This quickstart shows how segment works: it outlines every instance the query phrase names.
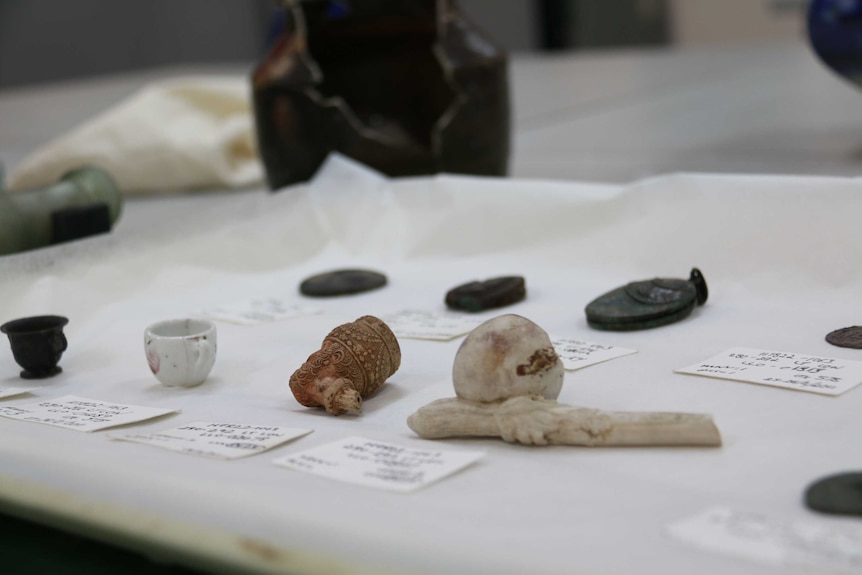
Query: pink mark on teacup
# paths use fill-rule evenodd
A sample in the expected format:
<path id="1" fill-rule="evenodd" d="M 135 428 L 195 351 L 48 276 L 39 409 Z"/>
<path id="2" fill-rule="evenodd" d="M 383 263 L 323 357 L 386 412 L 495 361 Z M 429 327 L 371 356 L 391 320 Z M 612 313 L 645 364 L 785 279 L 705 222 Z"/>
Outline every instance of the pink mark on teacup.
<path id="1" fill-rule="evenodd" d="M 148 350 L 146 354 L 147 360 L 150 368 L 153 374 L 158 374 L 160 367 L 160 359 L 158 354 L 152 350 Z"/>

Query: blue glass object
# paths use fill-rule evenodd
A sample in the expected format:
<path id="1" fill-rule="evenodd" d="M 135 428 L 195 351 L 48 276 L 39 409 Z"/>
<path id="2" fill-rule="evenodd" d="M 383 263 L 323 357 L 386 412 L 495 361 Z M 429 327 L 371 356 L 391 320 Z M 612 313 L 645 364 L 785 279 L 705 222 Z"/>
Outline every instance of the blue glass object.
<path id="1" fill-rule="evenodd" d="M 813 49 L 820 59 L 832 70 L 849 81 L 862 87 L 862 0 L 813 0 L 809 6 L 807 23 L 809 38 Z"/>
<path id="2" fill-rule="evenodd" d="M 285 30 L 287 22 L 287 9 L 283 7 L 279 7 L 273 11 L 273 15 L 268 28 L 266 41 L 265 44 L 268 50 L 272 48 L 280 36 Z"/>
<path id="3" fill-rule="evenodd" d="M 344 0 L 330 0 L 327 5 L 326 13 L 327 17 L 333 20 L 338 20 L 343 19 L 349 16 L 351 12 L 350 4 Z"/>
<path id="4" fill-rule="evenodd" d="M 287 8 L 282 6 L 274 9 L 269 25 L 265 44 L 267 49 L 271 49 L 281 35 L 284 33 L 288 23 L 288 15 Z M 352 8 L 347 0 L 328 0 L 321 3 L 325 6 L 324 13 L 327 19 L 332 20 L 341 20 L 347 18 L 352 12 Z"/>

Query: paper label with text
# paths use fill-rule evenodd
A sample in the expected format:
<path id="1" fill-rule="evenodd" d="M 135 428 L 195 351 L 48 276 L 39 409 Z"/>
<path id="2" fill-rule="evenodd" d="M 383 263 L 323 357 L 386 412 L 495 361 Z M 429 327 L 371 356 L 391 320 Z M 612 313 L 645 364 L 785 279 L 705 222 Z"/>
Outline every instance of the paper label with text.
<path id="1" fill-rule="evenodd" d="M 593 343 L 571 338 L 562 338 L 554 337 L 551 342 L 557 354 L 561 359 L 566 370 L 575 370 L 620 357 L 636 353 L 636 350 Z"/>
<path id="2" fill-rule="evenodd" d="M 296 317 L 321 313 L 321 308 L 300 303 L 291 303 L 278 298 L 266 297 L 236 302 L 212 308 L 199 312 L 200 316 L 245 325 L 253 325 L 272 322 L 291 317 Z"/>
<path id="3" fill-rule="evenodd" d="M 485 320 L 479 318 L 420 310 L 404 310 L 396 313 L 387 315 L 382 318 L 397 337 L 443 341 L 448 341 L 467 334 Z"/>
<path id="4" fill-rule="evenodd" d="M 455 451 L 406 447 L 359 437 L 350 437 L 273 461 L 279 465 L 349 483 L 399 492 L 413 491 L 449 475 L 475 462 L 483 456 L 484 452 L 468 451 Z"/>
<path id="5" fill-rule="evenodd" d="M 160 432 L 120 434 L 111 434 L 112 439 L 148 444 L 179 452 L 225 459 L 233 459 L 256 454 L 312 432 L 311 429 L 225 423 L 197 422 Z"/>
<path id="6" fill-rule="evenodd" d="M 71 395 L 22 406 L 0 406 L 0 416 L 26 421 L 51 425 L 81 431 L 88 432 L 146 420 L 176 412 L 177 410 L 129 405 L 90 399 Z"/>
<path id="7" fill-rule="evenodd" d="M 763 350 L 738 347 L 727 350 L 698 364 L 674 370 L 680 373 L 762 384 L 834 396 L 845 392 L 862 382 L 862 361 L 834 359 L 814 355 Z"/>
<path id="8" fill-rule="evenodd" d="M 862 572 L 862 526 L 834 521 L 791 521 L 769 516 L 762 513 L 735 510 L 724 507 L 714 507 L 696 516 L 673 524 L 668 527 L 668 532 L 672 537 L 705 550 L 727 554 L 774 566 L 795 565 L 821 569 L 827 568 L 856 573 Z"/>
<path id="9" fill-rule="evenodd" d="M 10 386 L 0 386 L 0 398 L 4 398 L 11 397 L 31 392 L 31 388 L 26 388 Z"/>

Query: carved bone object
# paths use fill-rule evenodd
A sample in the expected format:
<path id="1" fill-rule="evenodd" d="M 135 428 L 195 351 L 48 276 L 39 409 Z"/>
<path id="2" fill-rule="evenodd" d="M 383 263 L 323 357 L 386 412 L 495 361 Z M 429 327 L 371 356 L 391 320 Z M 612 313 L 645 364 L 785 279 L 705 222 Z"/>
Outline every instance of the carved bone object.
<path id="1" fill-rule="evenodd" d="M 563 369 L 547 334 L 533 322 L 517 315 L 502 315 L 485 322 L 468 335 L 457 352 L 453 368 L 453 382 L 458 397 L 438 400 L 423 407 L 408 418 L 408 426 L 423 438 L 430 439 L 464 436 L 481 436 L 500 437 L 508 442 L 536 445 L 553 444 L 591 446 L 655 446 L 664 445 L 721 446 L 720 435 L 710 416 L 705 414 L 650 412 L 609 412 L 561 404 L 555 401 L 562 385 Z"/>

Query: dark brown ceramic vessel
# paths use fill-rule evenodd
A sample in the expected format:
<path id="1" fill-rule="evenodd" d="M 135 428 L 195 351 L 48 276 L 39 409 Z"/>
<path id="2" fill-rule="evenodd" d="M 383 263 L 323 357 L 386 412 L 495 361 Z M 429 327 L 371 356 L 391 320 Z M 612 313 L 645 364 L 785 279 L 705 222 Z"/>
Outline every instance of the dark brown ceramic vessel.
<path id="1" fill-rule="evenodd" d="M 330 152 L 337 151 L 391 176 L 416 175 L 446 172 L 504 176 L 508 166 L 510 121 L 506 54 L 462 14 L 455 0 L 368 0 L 345 2 L 287 0 L 285 28 L 253 74 L 254 107 L 260 153 L 272 189 L 310 178 Z"/>

